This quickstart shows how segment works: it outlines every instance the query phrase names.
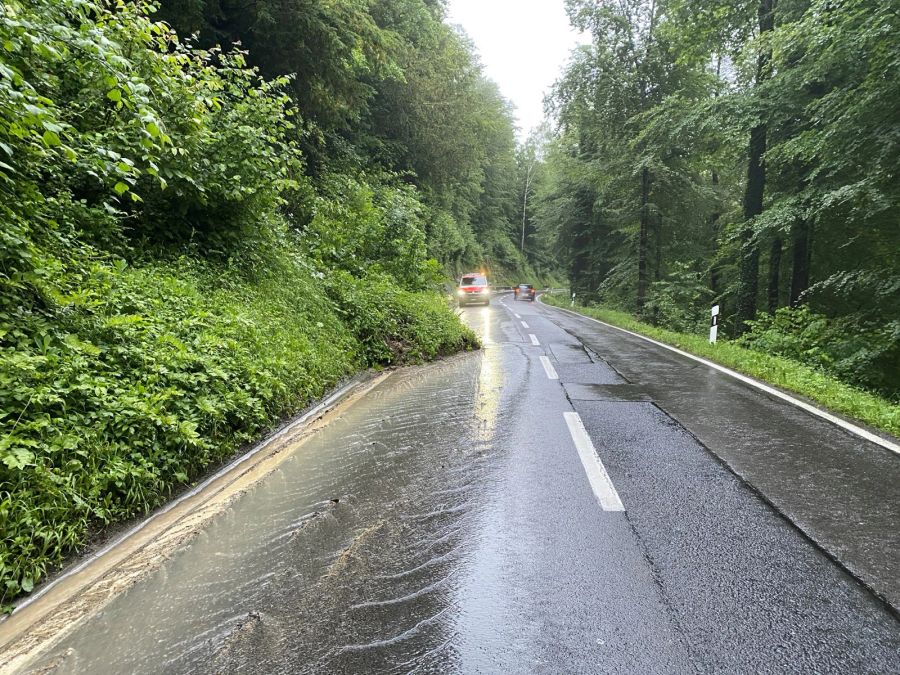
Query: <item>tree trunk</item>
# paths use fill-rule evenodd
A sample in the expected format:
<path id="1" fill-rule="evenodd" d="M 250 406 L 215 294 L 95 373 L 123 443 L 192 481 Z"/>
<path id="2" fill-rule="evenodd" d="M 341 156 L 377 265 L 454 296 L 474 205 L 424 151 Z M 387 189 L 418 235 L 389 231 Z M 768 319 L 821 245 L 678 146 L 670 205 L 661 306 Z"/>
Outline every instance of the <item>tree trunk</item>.
<path id="1" fill-rule="evenodd" d="M 591 244 L 588 226 L 583 226 L 575 235 L 573 243 L 573 253 L 570 271 L 570 291 L 578 294 L 578 299 L 583 300 L 589 295 L 590 289 L 589 277 L 591 264 L 590 258 Z"/>
<path id="2" fill-rule="evenodd" d="M 737 301 L 737 321 L 736 330 L 739 335 L 747 330 L 747 322 L 754 317 L 757 307 L 759 264 L 759 247 L 755 240 L 752 224 L 752 219 L 762 213 L 765 184 L 765 168 L 762 160 L 766 149 L 766 125 L 758 125 L 751 130 L 747 179 L 743 208 L 744 226 L 741 232 L 741 256 L 739 270 L 739 281 Z"/>
<path id="3" fill-rule="evenodd" d="M 759 278 L 759 249 L 754 237 L 752 220 L 763 212 L 766 175 L 766 171 L 763 159 L 767 144 L 767 125 L 763 122 L 753 127 L 750 134 L 748 167 L 743 209 L 744 227 L 741 233 L 741 254 L 737 300 L 737 312 L 736 331 L 739 336 L 748 329 L 747 322 L 756 315 Z M 759 26 L 761 34 L 773 30 L 774 22 L 775 0 L 760 0 L 759 11 Z M 758 85 L 767 78 L 768 53 L 761 53 L 758 59 L 756 80 Z"/>
<path id="4" fill-rule="evenodd" d="M 644 168 L 641 175 L 641 195 L 638 268 L 637 307 L 639 316 L 643 314 L 649 282 L 648 266 L 649 228 L 649 208 L 650 174 L 648 169 Z"/>
<path id="5" fill-rule="evenodd" d="M 809 273 L 811 258 L 811 253 L 809 245 L 810 235 L 809 222 L 804 218 L 799 218 L 794 224 L 792 231 L 792 270 L 790 290 L 790 306 L 795 307 L 800 303 L 800 296 L 809 286 Z"/>
<path id="6" fill-rule="evenodd" d="M 709 271 L 710 275 L 710 288 L 713 294 L 715 301 L 719 301 L 721 275 L 721 271 L 717 260 L 718 256 L 719 236 L 721 214 L 717 211 L 710 215 L 710 220 L 714 251 L 714 259 Z M 712 176 L 712 185 L 716 188 L 719 184 L 719 177 L 717 173 L 713 171 Z"/>
<path id="7" fill-rule="evenodd" d="M 779 306 L 780 286 L 780 275 L 783 244 L 781 237 L 776 237 L 772 242 L 771 247 L 769 263 L 768 294 L 767 292 L 768 306 L 768 312 L 773 315 Z"/>
<path id="8" fill-rule="evenodd" d="M 655 221 L 655 234 L 654 232 L 655 249 L 654 281 L 659 282 L 662 278 L 662 248 L 663 244 L 662 235 L 663 226 L 662 219 L 662 214 L 657 210 Z M 654 303 L 653 312 L 651 319 L 653 325 L 659 325 L 659 309 L 658 304 Z"/>
<path id="9" fill-rule="evenodd" d="M 578 201 L 581 206 L 579 212 L 583 220 L 581 224 L 574 230 L 572 240 L 570 276 L 570 290 L 577 294 L 578 300 L 582 302 L 592 300 L 596 290 L 596 285 L 594 281 L 594 228 L 593 195 L 585 192 L 579 192 Z"/>
<path id="10" fill-rule="evenodd" d="M 662 278 L 662 271 L 663 227 L 662 216 L 661 212 L 657 212 L 655 220 L 656 224 L 654 236 L 655 242 L 655 259 L 654 280 L 659 282 Z"/>
<path id="11" fill-rule="evenodd" d="M 526 174 L 523 199 L 522 219 L 521 238 L 520 251 L 524 257 L 525 232 L 527 216 L 527 208 L 528 198 L 531 180 L 531 176 L 534 165 L 533 161 L 528 167 Z"/>
<path id="12" fill-rule="evenodd" d="M 712 235 L 713 251 L 713 261 L 709 269 L 710 277 L 709 282 L 713 297 L 714 304 L 720 304 L 721 286 L 721 270 L 718 257 L 719 253 L 719 238 L 721 223 L 721 214 L 719 210 L 720 204 L 719 192 L 718 188 L 719 184 L 719 174 L 714 170 L 711 177 L 711 181 L 715 195 L 716 205 L 716 210 L 711 214 L 710 221 Z M 716 66 L 716 81 L 720 81 L 721 75 L 722 55 L 717 53 Z M 713 94 L 714 98 L 718 98 L 718 90 Z"/>

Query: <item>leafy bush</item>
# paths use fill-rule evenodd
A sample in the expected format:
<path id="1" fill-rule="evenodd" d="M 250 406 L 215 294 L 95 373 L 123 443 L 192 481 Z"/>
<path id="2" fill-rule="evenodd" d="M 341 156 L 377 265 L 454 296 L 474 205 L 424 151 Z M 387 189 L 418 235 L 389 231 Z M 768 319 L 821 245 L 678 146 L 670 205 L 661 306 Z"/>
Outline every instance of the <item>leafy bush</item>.
<path id="1" fill-rule="evenodd" d="M 823 315 L 816 314 L 807 306 L 802 306 L 796 309 L 784 308 L 778 309 L 775 315 L 760 313 L 754 321 L 750 322 L 751 330 L 737 341 L 742 345 L 763 352 L 778 354 L 817 367 L 827 367 L 834 362 L 824 346 L 829 340 L 831 329 L 827 318 Z"/>
<path id="2" fill-rule="evenodd" d="M 423 206 L 412 187 L 394 182 L 391 177 L 331 175 L 325 178 L 313 203 L 313 218 L 302 230 L 304 243 L 314 261 L 322 270 L 339 269 L 346 270 L 356 278 L 372 273 L 385 273 L 407 288 L 421 289 L 437 281 L 435 268 L 428 260 L 425 244 Z"/>
<path id="3" fill-rule="evenodd" d="M 357 279 L 346 273 L 335 272 L 327 281 L 327 286 L 352 332 L 362 345 L 366 361 L 375 364 L 385 364 L 397 362 L 417 362 L 477 346 L 477 339 L 471 331 L 460 323 L 450 309 L 447 299 L 435 292 L 415 293 L 404 289 L 391 276 L 373 273 Z"/>
<path id="4" fill-rule="evenodd" d="M 703 280 L 703 274 L 693 269 L 691 265 L 676 262 L 666 279 L 652 282 L 644 314 L 653 318 L 653 323 L 674 331 L 692 333 L 705 332 L 709 324 L 709 301 L 711 294 Z"/>
<path id="5" fill-rule="evenodd" d="M 143 3 L 93 3 L 88 0 L 8 0 L 0 9 L 0 332 L 0 604 L 26 591 L 84 541 L 91 528 L 139 514 L 165 500 L 173 490 L 334 386 L 344 376 L 365 366 L 429 358 L 476 343 L 443 300 L 426 289 L 435 281 L 436 264 L 425 256 L 422 216 L 416 194 L 388 177 L 330 179 L 317 192 L 299 173 L 303 161 L 293 141 L 293 113 L 282 91 L 285 81 L 265 82 L 243 65 L 243 55 L 198 50 L 182 44 L 166 25 L 151 21 Z M 298 213 L 285 214 L 288 197 Z"/>
<path id="6" fill-rule="evenodd" d="M 860 386 L 875 389 L 888 396 L 896 398 L 900 393 L 898 386 L 900 380 L 900 321 L 885 321 L 880 325 L 862 321 L 857 314 L 833 319 L 814 312 L 806 305 L 795 308 L 780 308 L 774 315 L 760 314 L 750 325 L 752 330 L 740 338 L 739 343 L 754 350 L 780 355 L 831 373 L 842 380 Z"/>

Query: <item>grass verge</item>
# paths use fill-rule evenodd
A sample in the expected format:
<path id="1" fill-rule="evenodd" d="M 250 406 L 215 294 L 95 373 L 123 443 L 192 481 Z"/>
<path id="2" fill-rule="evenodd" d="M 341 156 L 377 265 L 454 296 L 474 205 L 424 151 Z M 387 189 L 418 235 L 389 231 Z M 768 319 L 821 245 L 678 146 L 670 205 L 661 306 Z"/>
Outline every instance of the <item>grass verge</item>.
<path id="1" fill-rule="evenodd" d="M 852 418 L 879 430 L 900 438 L 900 405 L 873 394 L 848 385 L 811 367 L 780 357 L 747 349 L 726 341 L 711 344 L 705 336 L 679 333 L 656 327 L 639 321 L 627 313 L 598 307 L 570 306 L 569 299 L 563 296 L 543 295 L 542 300 L 547 304 L 574 310 L 579 313 L 646 336 L 722 365 L 786 391 L 798 394 L 838 414 Z"/>

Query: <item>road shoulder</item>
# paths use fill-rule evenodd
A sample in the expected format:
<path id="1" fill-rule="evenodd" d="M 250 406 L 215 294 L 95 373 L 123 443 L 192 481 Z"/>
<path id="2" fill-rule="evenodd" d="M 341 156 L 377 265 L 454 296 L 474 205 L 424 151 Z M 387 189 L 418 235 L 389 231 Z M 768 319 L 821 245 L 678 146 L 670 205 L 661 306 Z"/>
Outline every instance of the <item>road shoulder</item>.
<path id="1" fill-rule="evenodd" d="M 190 491 L 151 515 L 98 552 L 72 565 L 24 603 L 0 624 L 0 673 L 18 672 L 122 593 L 155 571 L 178 550 L 185 546 L 215 517 L 223 512 L 239 497 L 270 474 L 312 435 L 389 376 L 390 371 L 357 379 L 336 391 L 329 397 Z"/>

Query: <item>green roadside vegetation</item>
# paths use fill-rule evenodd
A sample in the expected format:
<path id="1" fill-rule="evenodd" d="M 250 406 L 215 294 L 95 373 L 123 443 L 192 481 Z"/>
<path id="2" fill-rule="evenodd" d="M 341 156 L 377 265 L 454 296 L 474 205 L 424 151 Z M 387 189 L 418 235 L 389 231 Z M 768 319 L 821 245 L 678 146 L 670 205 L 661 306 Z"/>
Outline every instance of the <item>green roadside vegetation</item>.
<path id="1" fill-rule="evenodd" d="M 419 362 L 478 346 L 476 336 L 460 322 L 445 290 L 453 273 L 483 264 L 512 276 L 538 274 L 514 244 L 517 163 L 511 118 L 496 90 L 483 76 L 468 43 L 442 23 L 440 8 L 412 0 L 394 17 L 391 3 L 323 2 L 277 3 L 298 33 L 284 38 L 281 68 L 278 54 L 255 55 L 199 38 L 184 42 L 167 22 L 177 18 L 143 2 L 106 3 L 77 0 L 9 0 L 0 5 L 0 602 L 6 609 L 106 525 L 142 514 L 360 369 Z M 439 124 L 429 102 L 442 95 L 459 114 Z M 432 91 L 444 85 L 448 70 L 458 73 L 453 91 Z M 247 15 L 247 8 L 217 4 L 217 11 Z M 442 146 L 448 135 L 461 145 L 455 155 Z M 401 130 L 391 126 L 401 113 L 407 121 Z"/>
<path id="2" fill-rule="evenodd" d="M 734 351 L 728 363 L 751 362 L 758 376 L 808 395 L 840 411 L 896 432 L 894 403 L 900 402 L 900 207 L 900 142 L 900 89 L 900 21 L 894 5 L 877 0 L 703 0 L 625 0 L 619 2 L 567 1 L 570 20 L 586 37 L 568 62 L 548 99 L 554 126 L 528 142 L 537 148 L 528 217 L 536 224 L 535 239 L 553 242 L 571 289 L 583 304 L 621 310 L 670 335 L 704 335 L 712 304 L 720 307 L 720 336 L 733 341 L 716 348 L 716 354 L 731 353 L 736 342 L 754 352 Z M 757 354 L 773 354 L 813 370 L 794 370 L 779 361 L 767 362 Z M 826 375 L 852 388 L 834 388 L 813 373 Z M 858 391 L 868 391 L 891 403 L 882 403 Z M 696 350 L 708 349 L 700 337 Z"/>
<path id="3" fill-rule="evenodd" d="M 250 275 L 218 265 L 201 265 L 191 260 L 125 266 L 121 262 L 93 263 L 89 273 L 78 272 L 76 298 L 62 298 L 4 327 L 4 357 L 0 363 L 0 382 L 3 403 L 19 412 L 13 420 L 7 414 L 0 472 L 4 487 L 0 509 L 4 574 L 27 592 L 53 562 L 83 542 L 89 528 L 137 515 L 166 500 L 175 486 L 184 484 L 318 397 L 349 374 L 367 366 L 423 360 L 477 345 L 474 336 L 458 322 L 440 295 L 399 290 L 382 280 L 344 280 L 325 290 L 283 252 L 272 252 L 264 271 Z"/>
<path id="4" fill-rule="evenodd" d="M 707 336 L 672 331 L 639 321 L 628 313 L 596 306 L 570 305 L 570 300 L 565 295 L 544 295 L 541 300 L 550 305 L 565 308 L 610 324 L 654 339 L 734 370 L 786 391 L 798 394 L 840 415 L 853 418 L 882 431 L 900 437 L 900 405 L 877 395 L 851 386 L 815 368 L 781 356 L 749 348 L 733 341 L 721 340 L 714 344 L 710 343 Z"/>

